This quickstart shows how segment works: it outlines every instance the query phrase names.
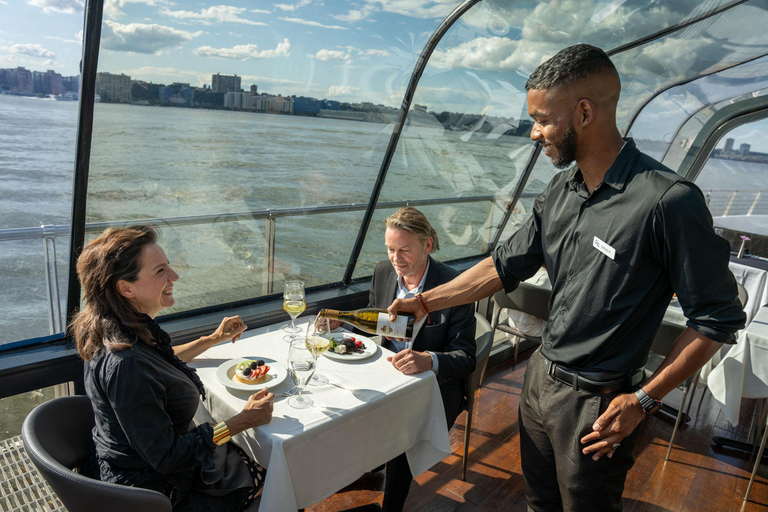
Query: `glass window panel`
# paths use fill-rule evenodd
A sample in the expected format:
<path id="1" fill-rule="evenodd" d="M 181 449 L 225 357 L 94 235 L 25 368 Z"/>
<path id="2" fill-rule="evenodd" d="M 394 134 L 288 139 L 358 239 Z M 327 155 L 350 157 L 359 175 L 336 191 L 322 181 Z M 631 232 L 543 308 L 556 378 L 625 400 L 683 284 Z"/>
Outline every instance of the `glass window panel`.
<path id="1" fill-rule="evenodd" d="M 734 103 L 761 93 L 768 84 L 768 57 L 764 57 L 721 72 L 713 74 L 673 88 L 657 96 L 640 112 L 631 129 L 630 136 L 634 137 L 641 150 L 676 170 L 702 126 L 715 113 L 711 109 L 719 110 L 723 106 Z M 716 105 L 722 101 L 724 105 Z"/>
<path id="2" fill-rule="evenodd" d="M 768 124 L 768 120 L 765 119 L 737 127 L 721 137 L 712 153 L 695 181 L 708 198 L 711 212 L 714 217 L 733 217 L 752 216 L 754 221 L 760 221 L 764 234 L 768 236 L 768 195 L 761 192 L 768 190 Z"/>
<path id="3" fill-rule="evenodd" d="M 177 305 L 170 313 L 281 292 L 284 278 L 301 278 L 309 287 L 341 281 L 386 148 L 402 96 L 401 76 L 408 77 L 427 37 L 452 7 L 440 4 L 426 15 L 417 8 L 394 11 L 374 6 L 362 13 L 347 2 L 335 1 L 252 8 L 247 4 L 224 11 L 214 4 L 108 3 L 105 7 L 97 89 L 87 208 L 87 225 L 144 221 L 160 226 L 172 263 L 183 262 Z"/>
<path id="4" fill-rule="evenodd" d="M 0 345 L 62 332 L 67 290 L 69 238 L 76 131 L 79 104 L 77 100 L 83 19 L 83 3 L 21 2 L 0 3 L 0 287 Z M 49 242 L 44 242 L 41 226 L 51 226 L 46 230 Z M 24 228 L 32 228 L 22 240 L 19 235 Z"/>
<path id="5" fill-rule="evenodd" d="M 619 104 L 618 117 L 619 127 L 625 129 L 635 112 L 657 91 L 674 84 L 704 74 L 711 74 L 745 61 L 760 57 L 768 53 L 768 48 L 763 35 L 763 28 L 768 21 L 765 1 L 754 1 L 745 3 L 679 31 L 636 48 L 617 54 L 613 58 L 622 78 L 622 94 Z"/>

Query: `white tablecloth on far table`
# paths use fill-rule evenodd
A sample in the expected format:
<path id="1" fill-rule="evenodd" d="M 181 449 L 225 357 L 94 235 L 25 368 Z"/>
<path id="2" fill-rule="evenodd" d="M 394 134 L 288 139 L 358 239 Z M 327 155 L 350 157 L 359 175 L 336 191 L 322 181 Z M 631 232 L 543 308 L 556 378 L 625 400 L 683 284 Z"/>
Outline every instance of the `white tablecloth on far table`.
<path id="1" fill-rule="evenodd" d="M 259 510 L 271 512 L 293 512 L 322 500 L 358 479 L 363 473 L 405 452 L 413 474 L 418 475 L 450 454 L 450 444 L 439 388 L 433 371 L 407 377 L 396 370 L 385 358 L 392 353 L 380 346 L 376 355 L 358 362 L 338 362 L 321 356 L 317 370 L 338 386 L 308 386 L 306 390 L 316 405 L 306 409 L 295 409 L 288 405 L 288 398 L 277 398 L 272 421 L 268 424 L 239 434 L 232 439 L 268 470 Z M 241 411 L 250 393 L 230 390 L 218 382 L 215 373 L 219 365 L 235 357 L 269 357 L 285 365 L 289 345 L 282 340 L 284 331 L 262 332 L 245 333 L 245 337 L 234 344 L 226 343 L 214 347 L 191 363 L 197 370 L 207 390 L 206 406 L 215 420 L 222 421 Z M 270 391 L 277 393 L 287 391 L 294 386 L 289 378 Z"/>
<path id="2" fill-rule="evenodd" d="M 732 347 L 707 377 L 707 383 L 711 392 L 721 407 L 728 421 L 733 425 L 738 424 L 740 406 L 742 398 L 768 398 L 768 307 L 761 307 L 752 321 L 741 334 L 736 345 Z"/>
<path id="3" fill-rule="evenodd" d="M 768 271 L 731 261 L 729 267 L 737 281 L 744 286 L 748 294 L 748 300 L 744 310 L 746 314 L 746 326 L 750 325 L 763 304 L 768 303 Z M 725 345 L 701 369 L 702 382 L 707 380 L 713 369 L 718 366 L 734 345 Z M 667 309 L 664 317 L 666 321 L 685 326 L 687 321 L 680 306 L 674 301 Z M 739 335 L 744 334 L 742 330 Z"/>

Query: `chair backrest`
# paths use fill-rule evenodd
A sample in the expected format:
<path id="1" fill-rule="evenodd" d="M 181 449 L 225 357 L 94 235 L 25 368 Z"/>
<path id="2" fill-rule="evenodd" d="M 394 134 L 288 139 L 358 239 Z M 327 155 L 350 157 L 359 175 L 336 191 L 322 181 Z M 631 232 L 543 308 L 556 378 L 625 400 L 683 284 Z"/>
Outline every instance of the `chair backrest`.
<path id="1" fill-rule="evenodd" d="M 95 422 L 90 400 L 87 396 L 74 396 L 54 399 L 39 406 L 28 415 L 22 426 L 22 436 L 26 452 L 45 479 L 56 493 L 69 512 L 96 512 L 108 510 L 112 512 L 170 512 L 172 507 L 169 499 L 159 492 L 109 483 L 89 478 L 72 470 L 88 456 L 93 447 L 92 432 Z"/>
<path id="2" fill-rule="evenodd" d="M 502 290 L 494 294 L 494 301 L 502 308 L 512 309 L 523 312 L 547 321 L 549 314 L 549 304 L 551 296 L 551 290 L 548 288 L 536 286 L 522 281 L 517 288 L 508 294 Z"/>
<path id="3" fill-rule="evenodd" d="M 743 310 L 745 308 L 748 301 L 748 293 L 745 287 L 741 284 L 737 282 L 738 296 L 738 298 L 741 304 Z"/>
<path id="4" fill-rule="evenodd" d="M 685 330 L 686 326 L 671 322 L 663 321 L 662 322 L 658 329 L 651 347 L 651 352 L 665 357 L 669 352 L 674 343 L 680 335 Z"/>
<path id="5" fill-rule="evenodd" d="M 472 410 L 476 390 L 478 389 L 488 362 L 492 346 L 493 338 L 493 334 L 490 323 L 482 316 L 476 313 L 475 315 L 476 325 L 476 333 L 475 337 L 476 345 L 476 366 L 474 370 L 467 379 L 467 410 Z"/>

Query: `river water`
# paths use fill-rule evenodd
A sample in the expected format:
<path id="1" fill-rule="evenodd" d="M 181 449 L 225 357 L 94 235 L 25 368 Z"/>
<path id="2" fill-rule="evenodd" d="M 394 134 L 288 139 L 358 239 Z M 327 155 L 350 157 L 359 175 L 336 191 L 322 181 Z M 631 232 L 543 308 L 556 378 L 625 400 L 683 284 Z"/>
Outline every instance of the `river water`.
<path id="1" fill-rule="evenodd" d="M 177 311 L 266 294 L 265 236 L 268 228 L 265 219 L 231 219 L 231 213 L 317 206 L 358 205 L 340 213 L 276 218 L 274 292 L 280 292 L 284 278 L 301 278 L 310 286 L 340 281 L 343 275 L 392 130 L 391 125 L 331 119 L 192 109 L 96 104 L 88 188 L 87 223 L 159 218 L 160 242 L 182 278 L 176 287 Z M 519 177 L 531 147 L 528 139 L 450 132 L 425 114 L 404 131 L 379 201 L 491 196 L 500 201 L 423 207 L 441 237 L 440 260 L 482 253 Z M 0 229 L 69 224 L 78 103 L 0 95 Z M 42 240 L 0 242 L 0 327 L 0 344 L 49 334 Z M 392 210 L 377 211 L 354 277 L 368 276 L 376 262 L 386 257 L 383 244 L 383 220 Z M 65 298 L 69 237 L 56 238 L 60 296 Z M 171 218 L 213 214 L 213 219 L 197 225 L 175 226 Z M 534 172 L 534 182 L 539 189 L 550 179 L 551 168 Z M 517 211 L 525 215 L 525 201 Z"/>

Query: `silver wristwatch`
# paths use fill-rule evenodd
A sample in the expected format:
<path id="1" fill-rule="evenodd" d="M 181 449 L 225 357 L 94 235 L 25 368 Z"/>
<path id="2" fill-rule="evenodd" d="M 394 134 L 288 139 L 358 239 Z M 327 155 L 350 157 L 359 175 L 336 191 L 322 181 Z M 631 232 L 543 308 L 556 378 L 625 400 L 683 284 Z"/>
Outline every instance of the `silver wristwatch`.
<path id="1" fill-rule="evenodd" d="M 661 400 L 658 400 L 648 395 L 643 391 L 642 387 L 638 387 L 634 393 L 638 400 L 642 408 L 645 415 L 649 415 L 653 414 L 658 411 L 661 407 Z"/>

